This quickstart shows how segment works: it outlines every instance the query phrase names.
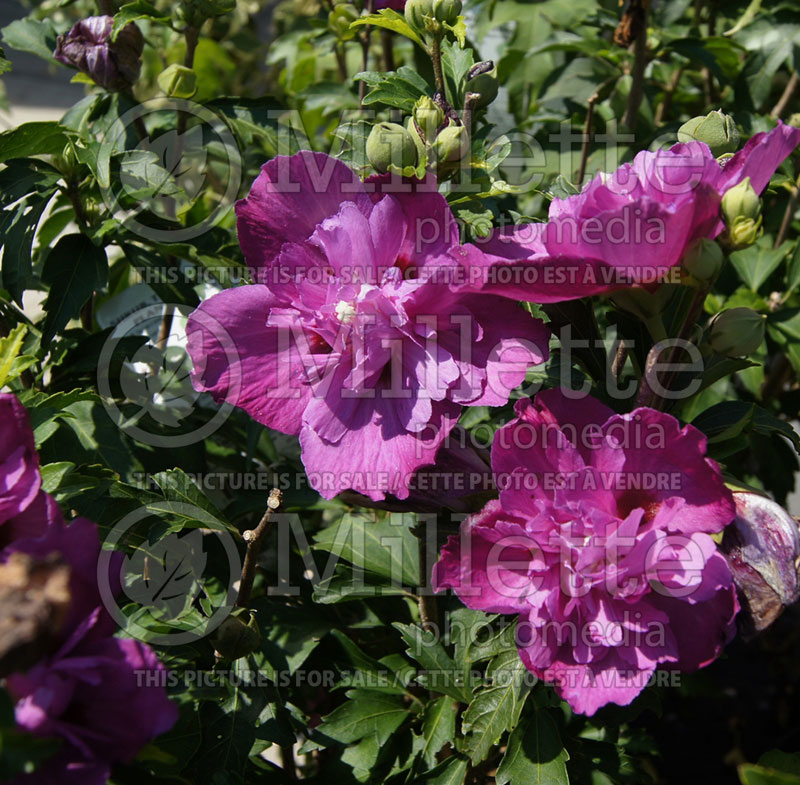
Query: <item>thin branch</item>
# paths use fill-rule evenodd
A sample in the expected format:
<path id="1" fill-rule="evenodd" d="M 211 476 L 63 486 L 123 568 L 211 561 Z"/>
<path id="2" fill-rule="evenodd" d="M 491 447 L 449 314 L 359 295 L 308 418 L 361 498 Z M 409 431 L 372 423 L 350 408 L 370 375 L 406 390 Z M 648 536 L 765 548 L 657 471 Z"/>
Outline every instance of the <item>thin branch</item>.
<path id="1" fill-rule="evenodd" d="M 774 248 L 778 248 L 784 241 L 789 228 L 800 197 L 800 188 L 797 183 L 791 189 L 790 197 L 785 210 L 781 225 L 774 244 Z"/>
<path id="2" fill-rule="evenodd" d="M 632 82 L 622 123 L 626 127 L 631 130 L 635 129 L 639 111 L 644 95 L 644 80 L 647 61 L 647 40 L 648 10 L 644 4 L 641 11 L 643 17 L 633 43 L 634 57 L 632 72 Z"/>
<path id="3" fill-rule="evenodd" d="M 433 67 L 435 80 L 435 89 L 444 99 L 446 95 L 442 61 L 441 36 L 436 34 L 433 38 L 430 49 L 430 55 Z"/>
<path id="4" fill-rule="evenodd" d="M 388 72 L 396 70 L 393 45 L 394 37 L 390 30 L 381 28 L 381 37 L 384 59 L 384 70 Z"/>
<path id="5" fill-rule="evenodd" d="M 243 537 L 247 545 L 247 549 L 241 575 L 239 591 L 236 604 L 240 607 L 247 607 L 249 602 L 254 580 L 257 563 L 263 537 L 268 527 L 272 514 L 280 507 L 282 500 L 282 494 L 280 490 L 274 488 L 269 495 L 267 503 L 267 509 L 256 528 L 244 532 Z"/>
<path id="6" fill-rule="evenodd" d="M 780 118 L 792 98 L 795 91 L 800 82 L 800 78 L 797 71 L 794 71 L 791 76 L 781 96 L 770 113 L 770 116 L 775 119 Z"/>

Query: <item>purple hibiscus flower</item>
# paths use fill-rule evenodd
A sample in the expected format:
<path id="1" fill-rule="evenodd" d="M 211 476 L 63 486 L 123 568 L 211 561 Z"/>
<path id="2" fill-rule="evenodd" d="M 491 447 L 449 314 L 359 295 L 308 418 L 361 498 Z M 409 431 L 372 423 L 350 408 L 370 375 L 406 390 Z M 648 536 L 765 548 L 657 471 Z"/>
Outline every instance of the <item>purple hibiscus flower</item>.
<path id="1" fill-rule="evenodd" d="M 115 623 L 103 607 L 96 579 L 97 565 L 101 547 L 96 524 L 80 517 L 67 525 L 55 500 L 41 489 L 38 458 L 26 410 L 13 394 L 0 394 L 2 442 L 0 457 L 0 561 L 6 561 L 13 553 L 22 553 L 43 564 L 54 557 L 69 567 L 69 606 L 56 630 L 48 630 L 49 653 L 26 671 L 9 675 L 5 686 L 15 702 L 15 714 L 18 727 L 39 736 L 61 738 L 62 746 L 39 770 L 14 778 L 11 785 L 105 785 L 114 761 L 129 762 L 148 741 L 172 727 L 177 720 L 177 707 L 169 701 L 163 687 L 139 686 L 137 671 L 165 671 L 151 648 L 136 641 L 113 638 Z M 122 553 L 114 563 L 121 565 Z"/>
<path id="2" fill-rule="evenodd" d="M 111 40 L 113 17 L 106 15 L 86 18 L 77 22 L 67 34 L 58 37 L 54 58 L 63 64 L 71 66 L 91 77 L 94 82 L 108 90 L 126 90 L 138 80 L 141 67 L 141 58 L 144 40 L 136 24 L 130 23 L 121 30 L 115 41 Z"/>
<path id="3" fill-rule="evenodd" d="M 41 482 L 38 457 L 35 448 L 33 434 L 29 425 L 27 411 L 14 395 L 0 393 L 0 526 L 19 515 L 36 499 L 40 492 Z M 0 529 L 0 538 L 4 535 Z"/>
<path id="4" fill-rule="evenodd" d="M 20 776 L 12 781 L 13 785 L 105 785 L 110 774 L 111 763 L 117 761 L 130 763 L 141 749 L 154 737 L 169 730 L 177 720 L 177 707 L 167 699 L 163 688 L 140 683 L 140 677 L 146 674 L 156 674 L 165 670 L 151 648 L 137 641 L 108 637 L 101 629 L 102 609 L 96 608 L 73 632 L 56 652 L 24 673 L 11 675 L 7 680 L 7 689 L 16 702 L 15 709 L 16 722 L 20 728 L 38 736 L 62 738 L 62 748 L 33 774 Z"/>
<path id="5" fill-rule="evenodd" d="M 405 0 L 375 0 L 374 5 L 374 9 L 377 11 L 386 8 L 392 9 L 399 12 L 403 11 L 405 7 Z"/>
<path id="6" fill-rule="evenodd" d="M 466 246 L 464 260 L 471 270 L 471 286 L 545 304 L 607 292 L 633 285 L 648 285 L 663 280 L 670 269 L 679 264 L 687 248 L 698 238 L 715 238 L 725 229 L 719 210 L 723 194 L 748 176 L 755 191 L 761 193 L 780 164 L 800 143 L 800 130 L 780 123 L 769 133 L 757 133 L 727 162 L 719 163 L 704 142 L 690 142 L 655 152 L 644 151 L 611 174 L 599 173 L 576 196 L 552 200 L 548 223 L 528 224 L 496 230 L 479 248 Z"/>
<path id="7" fill-rule="evenodd" d="M 648 408 L 619 416 L 595 400 L 572 401 L 555 389 L 516 404 L 518 417 L 495 434 L 491 461 L 501 496 L 462 524 L 462 533 L 449 539 L 434 570 L 433 581 L 438 590 L 452 588 L 469 608 L 518 615 L 517 644 L 523 663 L 536 675 L 555 684 L 557 692 L 579 713 L 591 714 L 609 702 L 626 705 L 642 690 L 658 666 L 690 671 L 711 663 L 734 634 L 734 618 L 739 608 L 730 570 L 710 535 L 722 530 L 735 517 L 734 503 L 716 464 L 705 456 L 706 438 L 692 426 L 681 427 L 674 417 Z"/>
<path id="8" fill-rule="evenodd" d="M 409 478 L 421 466 L 430 464 L 459 417 L 462 405 L 501 405 L 525 377 L 527 369 L 547 358 L 548 334 L 543 324 L 501 297 L 456 291 L 451 281 L 460 271 L 457 227 L 445 198 L 418 183 L 394 184 L 387 176 L 362 182 L 344 164 L 322 153 L 301 152 L 291 157 L 279 157 L 265 164 L 248 197 L 237 205 L 239 240 L 256 283 L 227 290 L 205 301 L 189 318 L 187 333 L 195 387 L 247 411 L 255 420 L 284 433 L 299 434 L 303 461 L 312 485 L 327 499 L 348 488 L 380 501 L 388 492 L 402 499 L 408 496 Z"/>

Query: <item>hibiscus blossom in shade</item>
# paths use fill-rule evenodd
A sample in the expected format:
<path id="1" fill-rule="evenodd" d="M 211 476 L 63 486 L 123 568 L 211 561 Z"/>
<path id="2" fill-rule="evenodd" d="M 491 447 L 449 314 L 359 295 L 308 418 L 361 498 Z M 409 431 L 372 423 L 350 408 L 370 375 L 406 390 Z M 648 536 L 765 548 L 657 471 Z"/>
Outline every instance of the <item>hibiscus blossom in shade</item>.
<path id="1" fill-rule="evenodd" d="M 403 11 L 405 7 L 405 0 L 375 0 L 374 5 L 374 9 L 378 11 L 385 8 L 392 9 L 399 12 Z"/>
<path id="2" fill-rule="evenodd" d="M 454 255 L 459 248 L 456 224 L 445 198 L 421 183 L 399 182 L 381 176 L 363 183 L 342 163 L 324 154 L 303 152 L 291 157 L 279 157 L 265 164 L 248 197 L 237 205 L 239 240 L 256 283 L 226 290 L 208 299 L 188 318 L 187 333 L 195 387 L 247 411 L 254 419 L 281 432 L 299 435 L 303 459 L 311 484 L 327 499 L 348 488 L 380 501 L 388 493 L 407 499 L 410 476 L 420 467 L 433 463 L 437 451 L 458 419 L 462 405 L 501 405 L 524 379 L 528 368 L 547 359 L 547 329 L 520 307 L 496 296 L 456 291 L 451 282 L 461 269 Z"/>
<path id="3" fill-rule="evenodd" d="M 492 450 L 492 465 L 501 494 L 478 514 L 466 519 L 459 536 L 450 537 L 432 573 L 437 590 L 452 588 L 469 608 L 517 615 L 517 646 L 525 666 L 553 685 L 576 712 L 591 714 L 606 703 L 630 704 L 658 667 L 690 671 L 712 663 L 735 633 L 734 618 L 739 608 L 729 567 L 711 537 L 732 521 L 736 510 L 716 464 L 705 456 L 706 440 L 700 432 L 659 411 L 643 408 L 620 416 L 593 399 L 571 400 L 553 389 L 516 405 L 517 418 L 497 432 Z"/>
<path id="4" fill-rule="evenodd" d="M 18 727 L 37 736 L 62 738 L 61 748 L 37 772 L 12 779 L 13 785 L 106 785 L 113 762 L 130 763 L 144 746 L 156 736 L 169 730 L 177 720 L 177 707 L 167 699 L 163 688 L 140 684 L 138 674 L 157 674 L 165 670 L 151 648 L 137 641 L 108 637 L 97 629 L 102 613 L 97 607 L 74 631 L 54 654 L 38 663 L 25 673 L 13 674 L 7 679 L 6 688 L 15 701 L 15 716 Z"/>
<path id="5" fill-rule="evenodd" d="M 136 672 L 164 670 L 152 649 L 136 641 L 111 637 L 117 626 L 104 609 L 96 578 L 101 545 L 96 524 L 82 517 L 67 524 L 55 500 L 41 489 L 39 465 L 27 412 L 13 394 L 0 394 L 3 438 L 0 448 L 0 562 L 5 562 L 14 554 L 24 554 L 38 564 L 55 564 L 68 566 L 69 607 L 59 615 L 59 622 L 42 643 L 43 657 L 26 671 L 9 674 L 4 685 L 14 701 L 17 727 L 38 736 L 59 738 L 62 746 L 39 770 L 11 779 L 12 785 L 105 785 L 114 761 L 130 762 L 142 747 L 177 721 L 177 707 L 169 701 L 163 687 L 139 686 Z M 110 563 L 117 577 L 124 554 L 120 553 Z"/>
<path id="6" fill-rule="evenodd" d="M 497 230 L 484 242 L 461 249 L 462 263 L 470 269 L 470 286 L 540 303 L 556 302 L 602 293 L 634 285 L 648 285 L 664 279 L 670 269 L 678 265 L 690 244 L 699 238 L 716 238 L 725 228 L 720 216 L 720 201 L 725 192 L 749 176 L 754 189 L 761 194 L 781 162 L 800 144 L 800 130 L 780 123 L 771 132 L 755 134 L 739 152 L 725 162 L 716 160 L 705 143 L 694 141 L 656 152 L 644 151 L 611 174 L 599 173 L 576 195 L 551 202 L 548 223 L 518 225 Z"/>

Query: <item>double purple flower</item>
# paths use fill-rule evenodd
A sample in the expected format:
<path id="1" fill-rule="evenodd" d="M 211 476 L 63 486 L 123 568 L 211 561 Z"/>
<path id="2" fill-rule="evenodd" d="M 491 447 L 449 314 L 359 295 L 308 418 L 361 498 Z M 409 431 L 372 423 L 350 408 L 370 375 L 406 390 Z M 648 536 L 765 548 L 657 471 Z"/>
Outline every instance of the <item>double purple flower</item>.
<path id="1" fill-rule="evenodd" d="M 248 197 L 237 205 L 239 240 L 256 283 L 223 291 L 203 303 L 188 320 L 187 333 L 195 387 L 246 410 L 255 420 L 284 433 L 299 434 L 303 460 L 312 486 L 328 499 L 349 488 L 381 501 L 387 493 L 407 499 L 412 474 L 422 466 L 431 464 L 465 406 L 501 405 L 524 379 L 529 367 L 541 363 L 548 355 L 548 331 L 522 308 L 498 296 L 459 291 L 452 283 L 461 271 L 457 226 L 445 198 L 420 184 L 404 182 L 394 190 L 389 176 L 362 181 L 344 164 L 324 154 L 303 152 L 289 158 L 279 156 L 264 166 Z"/>

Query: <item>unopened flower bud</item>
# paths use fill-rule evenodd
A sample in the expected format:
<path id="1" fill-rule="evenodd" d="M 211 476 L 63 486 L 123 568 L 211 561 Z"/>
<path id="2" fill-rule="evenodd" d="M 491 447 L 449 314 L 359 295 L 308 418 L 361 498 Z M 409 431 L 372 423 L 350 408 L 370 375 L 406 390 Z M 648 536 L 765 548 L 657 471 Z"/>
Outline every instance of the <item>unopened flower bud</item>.
<path id="1" fill-rule="evenodd" d="M 701 238 L 690 246 L 683 258 L 682 265 L 693 281 L 701 285 L 709 285 L 717 278 L 725 260 L 723 252 L 717 243 L 706 238 Z"/>
<path id="2" fill-rule="evenodd" d="M 127 90 L 138 80 L 141 68 L 141 57 L 143 49 L 143 37 L 135 23 L 130 23 L 121 30 L 115 42 L 111 41 L 113 18 L 107 15 L 87 18 L 76 23 L 67 34 L 58 37 L 54 58 L 63 64 L 71 66 L 88 75 L 95 83 L 108 90 L 116 91 Z"/>
<path id="3" fill-rule="evenodd" d="M 756 221 L 761 215 L 761 202 L 759 196 L 753 188 L 749 177 L 745 177 L 740 183 L 726 191 L 722 199 L 721 205 L 722 213 L 729 228 L 733 226 L 738 218 L 747 218 Z"/>
<path id="4" fill-rule="evenodd" d="M 739 250 L 750 246 L 759 238 L 762 232 L 762 220 L 760 216 L 757 220 L 739 216 L 727 230 L 721 239 L 730 250 Z"/>
<path id="5" fill-rule="evenodd" d="M 176 63 L 169 66 L 158 75 L 157 82 L 159 87 L 168 97 L 180 99 L 189 99 L 197 92 L 197 77 L 195 73 L 192 69 Z"/>
<path id="6" fill-rule="evenodd" d="M 415 103 L 413 111 L 413 118 L 419 129 L 424 139 L 431 140 L 436 136 L 436 132 L 443 123 L 445 118 L 443 109 L 433 100 L 427 96 L 423 96 Z"/>
<path id="7" fill-rule="evenodd" d="M 359 16 L 358 10 L 351 3 L 342 3 L 335 6 L 331 12 L 328 19 L 328 26 L 332 33 L 340 40 L 349 40 L 355 37 L 355 33 L 350 26 Z"/>
<path id="8" fill-rule="evenodd" d="M 468 81 L 466 88 L 467 92 L 476 94 L 480 97 L 475 101 L 474 105 L 476 109 L 485 108 L 495 100 L 498 94 L 499 87 L 495 76 L 490 73 L 483 73 Z"/>
<path id="9" fill-rule="evenodd" d="M 785 607 L 800 599 L 800 530 L 796 521 L 777 503 L 756 493 L 737 492 L 733 494 L 736 507 L 736 519 L 725 530 L 720 549 L 727 560 L 734 578 L 742 608 L 737 621 L 744 637 L 752 637 L 772 624 Z"/>
<path id="10" fill-rule="evenodd" d="M 232 660 L 236 660 L 249 654 L 258 649 L 261 643 L 261 634 L 253 613 L 244 609 L 238 609 L 225 619 L 215 633 L 211 640 L 217 654 L 221 657 Z"/>
<path id="11" fill-rule="evenodd" d="M 404 11 L 407 23 L 416 31 L 421 34 L 429 33 L 440 34 L 442 24 L 455 25 L 462 10 L 462 0 L 407 0 Z"/>
<path id="12" fill-rule="evenodd" d="M 711 111 L 708 115 L 695 117 L 683 124 L 678 130 L 677 134 L 679 142 L 689 142 L 694 140 L 706 143 L 715 157 L 736 151 L 740 141 L 740 134 L 736 125 L 732 118 L 719 110 Z"/>
<path id="13" fill-rule="evenodd" d="M 741 357 L 748 356 L 756 351 L 762 344 L 765 334 L 765 316 L 749 308 L 743 307 L 736 307 L 721 312 L 714 316 L 709 325 L 710 334 L 709 342 L 713 350 L 718 354 L 730 357 Z"/>
<path id="14" fill-rule="evenodd" d="M 417 162 L 417 147 L 411 135 L 402 125 L 388 122 L 382 122 L 373 127 L 368 137 L 366 145 L 366 154 L 375 171 L 382 173 L 389 171 L 390 165 L 403 170 L 406 166 L 415 166 Z"/>
<path id="15" fill-rule="evenodd" d="M 437 21 L 450 25 L 455 25 L 462 10 L 462 0 L 433 0 L 433 14 Z"/>
<path id="16" fill-rule="evenodd" d="M 462 160 L 470 150 L 470 141 L 467 129 L 462 125 L 451 124 L 438 134 L 434 142 L 434 158 L 439 163 L 453 163 Z"/>

